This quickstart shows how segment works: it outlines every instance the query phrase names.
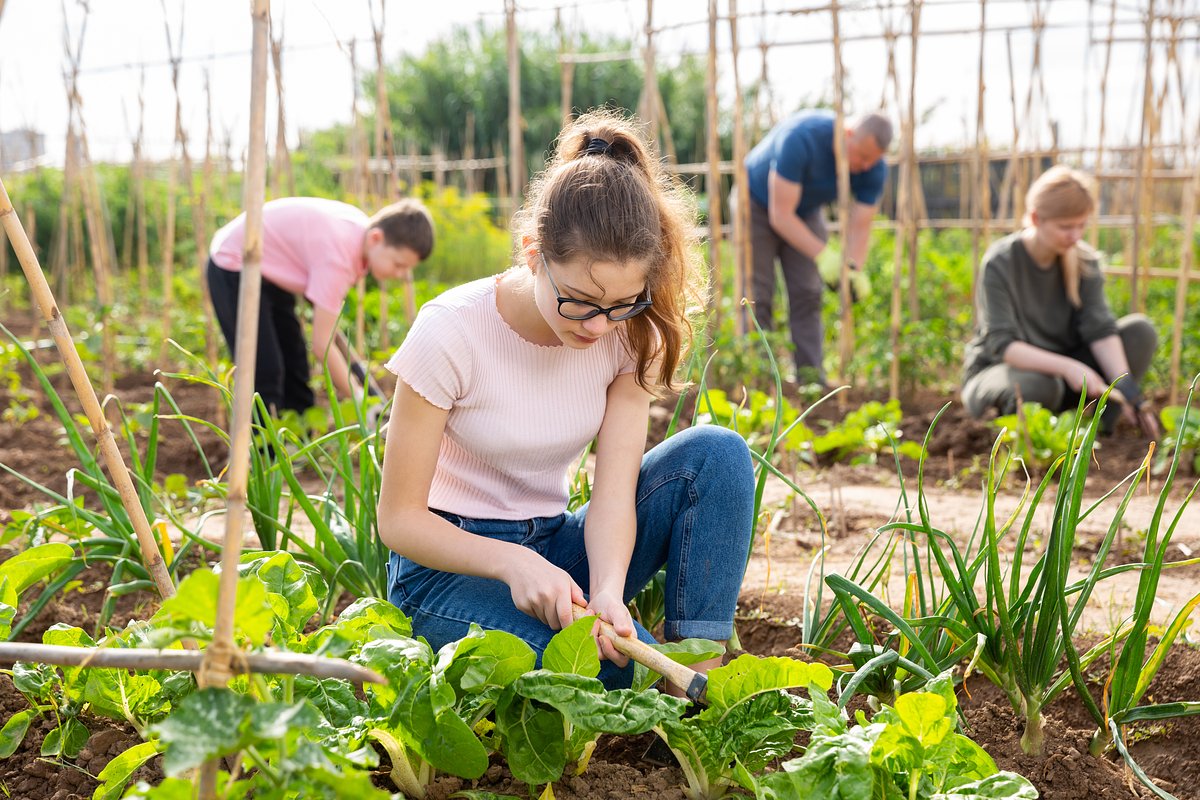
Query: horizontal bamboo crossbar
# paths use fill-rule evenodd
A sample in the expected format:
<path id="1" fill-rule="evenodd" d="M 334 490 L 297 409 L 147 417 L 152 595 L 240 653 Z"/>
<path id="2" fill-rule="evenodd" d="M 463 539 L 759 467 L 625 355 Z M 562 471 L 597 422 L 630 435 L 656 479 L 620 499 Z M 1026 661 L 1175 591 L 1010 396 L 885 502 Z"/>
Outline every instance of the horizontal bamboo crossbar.
<path id="1" fill-rule="evenodd" d="M 0 646 L 0 664 L 20 661 L 67 666 L 148 670 L 155 669 L 190 672 L 198 672 L 205 654 L 201 651 L 167 650 L 143 648 L 86 648 L 4 641 Z M 374 670 L 343 660 L 281 651 L 236 654 L 230 666 L 232 672 L 239 674 L 258 673 L 310 675 L 319 678 L 333 678 L 359 683 L 385 684 L 386 680 Z"/>

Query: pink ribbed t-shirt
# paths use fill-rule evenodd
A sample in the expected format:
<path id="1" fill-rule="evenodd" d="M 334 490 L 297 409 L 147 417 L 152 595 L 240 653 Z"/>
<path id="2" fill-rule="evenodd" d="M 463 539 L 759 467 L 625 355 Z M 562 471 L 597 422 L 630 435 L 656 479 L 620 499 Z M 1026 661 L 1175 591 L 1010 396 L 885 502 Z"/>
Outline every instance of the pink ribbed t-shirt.
<path id="1" fill-rule="evenodd" d="M 497 275 L 454 288 L 423 306 L 406 338 L 386 367 L 432 404 L 449 412 L 428 502 L 430 507 L 466 517 L 513 520 L 557 515 L 565 511 L 569 495 L 568 476 L 588 443 L 597 435 L 605 413 L 607 389 L 618 375 L 636 370 L 618 327 L 588 349 L 536 345 L 519 336 L 500 316 L 496 301 Z"/>
<path id="2" fill-rule="evenodd" d="M 346 203 L 320 198 L 292 197 L 273 200 L 263 205 L 263 252 L 261 268 L 263 277 L 286 291 L 302 295 L 316 306 L 338 314 L 348 291 L 366 271 L 363 262 L 364 235 L 369 225 L 369 217 L 359 209 Z M 229 271 L 240 271 L 243 262 L 246 217 L 244 212 L 216 232 L 210 248 L 210 256 L 216 265 Z"/>

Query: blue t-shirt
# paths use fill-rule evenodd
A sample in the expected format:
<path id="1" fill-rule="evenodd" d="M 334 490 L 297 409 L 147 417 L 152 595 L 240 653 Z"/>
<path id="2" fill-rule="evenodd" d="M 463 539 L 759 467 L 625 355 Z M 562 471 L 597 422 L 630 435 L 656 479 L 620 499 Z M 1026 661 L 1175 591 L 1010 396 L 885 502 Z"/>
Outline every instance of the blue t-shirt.
<path id="1" fill-rule="evenodd" d="M 802 185 L 801 199 L 796 211 L 797 216 L 807 217 L 824 205 L 837 201 L 837 179 L 833 137 L 835 118 L 830 111 L 801 111 L 780 122 L 751 150 L 746 159 L 750 194 L 761 205 L 768 206 L 768 177 L 772 168 L 785 179 Z M 875 205 L 881 196 L 887 172 L 886 162 L 882 158 L 868 171 L 850 174 L 850 192 L 859 203 Z"/>

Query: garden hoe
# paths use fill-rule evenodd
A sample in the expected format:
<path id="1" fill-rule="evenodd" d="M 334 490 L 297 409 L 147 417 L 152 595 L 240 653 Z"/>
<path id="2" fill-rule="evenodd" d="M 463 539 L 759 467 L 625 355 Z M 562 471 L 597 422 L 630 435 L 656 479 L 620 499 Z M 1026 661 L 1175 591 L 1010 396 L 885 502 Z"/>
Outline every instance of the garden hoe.
<path id="1" fill-rule="evenodd" d="M 696 704 L 707 704 L 707 676 L 672 660 L 635 637 L 629 637 L 618 635 L 610 624 L 600 620 L 601 631 L 612 643 L 615 649 L 642 665 L 662 675 L 667 681 L 684 690 L 687 697 Z M 583 606 L 575 604 L 573 610 L 575 620 L 595 614 Z"/>

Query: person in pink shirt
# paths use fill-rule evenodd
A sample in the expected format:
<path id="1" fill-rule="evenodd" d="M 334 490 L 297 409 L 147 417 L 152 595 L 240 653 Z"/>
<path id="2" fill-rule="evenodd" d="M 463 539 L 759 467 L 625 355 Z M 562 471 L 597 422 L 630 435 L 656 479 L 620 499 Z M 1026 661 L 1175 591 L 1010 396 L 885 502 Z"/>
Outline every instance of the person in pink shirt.
<path id="1" fill-rule="evenodd" d="M 748 446 L 736 432 L 712 424 L 690 427 L 645 452 L 651 401 L 675 387 L 676 374 L 694 334 L 691 310 L 704 307 L 699 250 L 690 238 L 695 216 L 687 194 L 665 171 L 630 119 L 594 111 L 567 125 L 559 135 L 556 152 L 515 221 L 516 264 L 504 273 L 456 287 L 424 305 L 389 367 L 398 378 L 386 444 L 377 517 L 381 539 L 393 551 L 388 568 L 389 599 L 412 618 L 413 630 L 437 649 L 468 634 L 471 623 L 516 634 L 541 654 L 555 631 L 573 622 L 573 604 L 584 605 L 622 634 L 653 642 L 651 634 L 633 621 L 626 605 L 663 567 L 667 568 L 665 638 L 729 639 L 754 525 L 754 474 Z M 590 503 L 568 513 L 568 475 L 592 441 L 596 458 Z M 600 678 L 609 687 L 630 686 L 632 668 L 595 624 L 593 631 L 603 661 Z M 702 672 L 721 663 L 717 657 L 693 666 Z"/>
<path id="2" fill-rule="evenodd" d="M 269 408 L 303 411 L 316 403 L 310 384 L 309 350 L 295 306 L 297 294 L 313 305 L 312 350 L 318 364 L 327 364 L 336 389 L 346 397 L 355 396 L 349 363 L 333 342 L 342 305 L 351 287 L 368 272 L 379 282 L 407 277 L 432 251 L 435 231 L 428 210 L 417 200 L 407 199 L 391 204 L 370 217 L 354 206 L 323 198 L 295 197 L 272 200 L 263 206 L 262 290 L 260 303 L 255 388 Z M 207 274 L 214 310 L 231 353 L 235 346 L 238 296 L 244 249 L 246 216 L 243 212 L 217 232 L 211 243 Z"/>

